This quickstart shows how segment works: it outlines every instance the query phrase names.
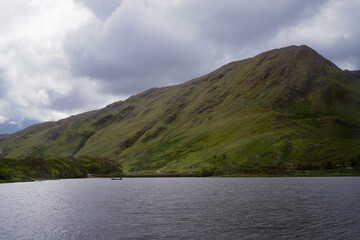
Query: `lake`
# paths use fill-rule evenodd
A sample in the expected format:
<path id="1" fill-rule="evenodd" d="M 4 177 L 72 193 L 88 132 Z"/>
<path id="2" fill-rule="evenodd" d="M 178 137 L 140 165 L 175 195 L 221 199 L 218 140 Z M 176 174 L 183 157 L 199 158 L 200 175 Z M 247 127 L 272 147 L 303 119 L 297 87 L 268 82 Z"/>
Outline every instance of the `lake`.
<path id="1" fill-rule="evenodd" d="M 280 178 L 124 178 L 120 181 L 113 181 L 109 179 L 72 179 L 22 183 L 0 184 L 0 239 L 151 239 L 360 239 L 360 177 L 311 177 Z"/>

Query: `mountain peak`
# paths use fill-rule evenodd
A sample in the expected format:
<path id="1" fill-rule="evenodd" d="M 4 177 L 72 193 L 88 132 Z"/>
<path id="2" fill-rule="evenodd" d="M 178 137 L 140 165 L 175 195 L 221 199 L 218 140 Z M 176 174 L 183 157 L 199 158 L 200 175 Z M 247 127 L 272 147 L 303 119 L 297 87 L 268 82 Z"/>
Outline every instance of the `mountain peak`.
<path id="1" fill-rule="evenodd" d="M 243 88 L 256 97 L 263 99 L 270 103 L 276 101 L 286 95 L 290 98 L 296 96 L 303 96 L 308 93 L 310 89 L 317 85 L 318 77 L 325 74 L 331 69 L 336 68 L 336 66 L 328 60 L 323 57 L 314 50 L 306 45 L 294 46 L 295 45 L 277 49 L 271 50 L 260 54 L 252 58 L 246 60 L 246 68 L 243 67 L 244 63 L 239 62 L 238 66 L 243 69 L 243 76 L 241 80 Z M 289 100 L 288 98 L 285 102 Z"/>
<path id="2" fill-rule="evenodd" d="M 298 46 L 294 45 L 289 46 L 277 49 L 270 50 L 268 51 L 255 56 L 255 58 L 261 56 L 270 56 L 274 59 L 276 55 L 281 57 L 290 61 L 293 60 L 298 60 L 305 57 L 309 57 L 316 58 L 317 61 L 325 62 L 334 66 L 334 64 L 325 58 L 316 51 L 310 47 L 306 45 L 302 45 Z"/>

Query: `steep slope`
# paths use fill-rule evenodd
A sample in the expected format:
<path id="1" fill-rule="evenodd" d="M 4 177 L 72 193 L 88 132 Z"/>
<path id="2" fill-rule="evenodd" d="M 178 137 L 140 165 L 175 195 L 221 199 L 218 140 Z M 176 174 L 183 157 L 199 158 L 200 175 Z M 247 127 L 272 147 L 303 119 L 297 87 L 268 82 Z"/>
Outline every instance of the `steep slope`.
<path id="1" fill-rule="evenodd" d="M 318 166 L 322 164 L 343 165 L 350 165 L 350 160 L 360 156 L 360 80 L 356 75 L 342 70 L 307 46 L 292 46 L 273 50 L 249 59 L 230 63 L 207 75 L 176 86 L 150 89 L 126 100 L 114 103 L 100 110 L 77 115 L 55 122 L 35 125 L 14 134 L 4 137 L 0 144 L 4 156 L 14 158 L 30 155 L 43 157 L 93 155 L 114 158 L 123 163 L 125 171 L 132 172 L 146 171 L 153 172 L 159 170 L 163 172 L 193 172 L 208 168 L 214 168 L 221 173 L 235 173 L 244 167 L 263 166 Z"/>

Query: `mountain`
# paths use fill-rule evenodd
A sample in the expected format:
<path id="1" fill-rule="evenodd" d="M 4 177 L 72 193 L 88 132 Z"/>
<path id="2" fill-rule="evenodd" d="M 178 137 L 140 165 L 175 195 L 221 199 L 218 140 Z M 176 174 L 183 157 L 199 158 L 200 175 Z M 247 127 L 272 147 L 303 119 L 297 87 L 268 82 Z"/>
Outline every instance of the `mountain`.
<path id="1" fill-rule="evenodd" d="M 312 168 L 356 165 L 360 155 L 360 80 L 356 73 L 349 71 L 343 71 L 308 46 L 290 46 L 284 48 L 268 51 L 251 58 L 230 63 L 202 77 L 194 79 L 179 85 L 151 89 L 133 96 L 124 101 L 115 102 L 102 109 L 77 115 L 55 122 L 48 122 L 31 126 L 21 131 L 0 138 L 0 151 L 4 157 L 19 158 L 30 155 L 40 157 L 80 156 L 84 155 L 108 157 L 117 160 L 123 164 L 125 172 L 191 173 L 211 169 L 221 173 L 236 173 L 242 169 L 262 167 L 277 168 L 283 167 L 287 168 L 300 167 Z"/>

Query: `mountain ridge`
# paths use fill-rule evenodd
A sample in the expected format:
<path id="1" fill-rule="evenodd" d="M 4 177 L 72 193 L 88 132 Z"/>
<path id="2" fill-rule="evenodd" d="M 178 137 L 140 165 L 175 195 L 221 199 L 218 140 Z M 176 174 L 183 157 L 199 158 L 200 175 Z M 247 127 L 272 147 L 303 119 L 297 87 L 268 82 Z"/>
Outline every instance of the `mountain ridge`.
<path id="1" fill-rule="evenodd" d="M 360 83 L 355 75 L 344 71 L 309 47 L 302 45 L 271 50 L 260 54 L 255 57 L 229 63 L 210 73 L 178 85 L 150 89 L 132 96 L 125 100 L 109 104 L 105 108 L 84 113 L 58 121 L 34 125 L 11 135 L 4 136 L 0 144 L 0 149 L 5 157 L 19 158 L 29 155 L 40 157 L 89 155 L 114 158 L 123 164 L 126 172 L 153 172 L 166 166 L 167 173 L 182 172 L 194 172 L 206 168 L 213 168 L 225 173 L 233 173 L 247 166 L 257 167 L 262 165 L 281 166 L 290 166 L 297 164 L 320 166 L 325 160 L 329 160 L 334 164 L 350 165 L 350 160 L 359 156 L 360 116 Z"/>

